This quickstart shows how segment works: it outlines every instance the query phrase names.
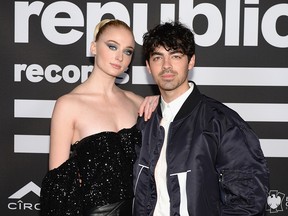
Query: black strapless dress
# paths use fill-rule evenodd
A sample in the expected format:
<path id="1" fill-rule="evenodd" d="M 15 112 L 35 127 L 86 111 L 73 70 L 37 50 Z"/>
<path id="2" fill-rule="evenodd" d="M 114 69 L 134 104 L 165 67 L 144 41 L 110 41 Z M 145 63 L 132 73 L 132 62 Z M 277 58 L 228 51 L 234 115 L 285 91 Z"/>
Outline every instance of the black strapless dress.
<path id="1" fill-rule="evenodd" d="M 72 146 L 71 151 L 71 157 L 59 167 L 48 172 L 44 178 L 42 184 L 40 199 L 41 213 L 42 216 L 62 216 L 66 215 L 75 216 L 86 216 L 123 215 L 127 216 L 132 215 L 133 183 L 133 164 L 136 158 L 135 149 L 135 145 L 139 145 L 141 141 L 141 133 L 134 125 L 132 128 L 120 130 L 118 133 L 114 132 L 103 132 L 86 137 Z"/>

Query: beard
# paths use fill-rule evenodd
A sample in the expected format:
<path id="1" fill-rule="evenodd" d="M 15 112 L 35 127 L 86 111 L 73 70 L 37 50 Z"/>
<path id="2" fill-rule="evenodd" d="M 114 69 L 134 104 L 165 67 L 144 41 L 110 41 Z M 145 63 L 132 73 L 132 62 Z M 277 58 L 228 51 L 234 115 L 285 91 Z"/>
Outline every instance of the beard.
<path id="1" fill-rule="evenodd" d="M 160 91 L 162 90 L 165 91 L 173 91 L 179 88 L 182 89 L 183 84 L 185 85 L 186 81 L 187 83 L 188 72 L 183 74 L 181 72 L 180 74 L 176 71 L 172 69 L 165 69 L 160 72 L 157 77 L 153 77 L 156 82 L 158 86 Z"/>
<path id="2" fill-rule="evenodd" d="M 166 70 L 162 70 L 158 75 L 158 79 L 157 83 L 159 88 L 165 91 L 170 91 L 175 89 L 178 85 L 178 80 L 174 78 L 176 78 L 178 73 L 177 72 L 172 70 L 173 69 L 164 69 Z M 165 79 L 165 76 L 169 76 L 167 77 Z M 169 77 L 170 76 L 172 77 Z"/>

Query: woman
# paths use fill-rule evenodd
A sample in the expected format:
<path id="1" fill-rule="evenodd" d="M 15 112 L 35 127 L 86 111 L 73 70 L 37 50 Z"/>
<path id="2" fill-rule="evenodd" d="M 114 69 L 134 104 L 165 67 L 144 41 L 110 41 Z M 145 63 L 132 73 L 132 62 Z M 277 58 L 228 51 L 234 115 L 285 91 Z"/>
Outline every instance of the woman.
<path id="1" fill-rule="evenodd" d="M 132 171 L 135 158 L 134 145 L 141 141 L 141 135 L 135 126 L 139 108 L 144 99 L 136 94 L 121 89 L 115 85 L 115 79 L 128 68 L 132 58 L 135 44 L 132 31 L 125 23 L 119 20 L 103 20 L 96 26 L 94 34 L 95 39 L 91 44 L 91 52 L 94 56 L 94 68 L 89 78 L 69 93 L 61 97 L 57 101 L 52 115 L 50 143 L 49 171 L 43 180 L 41 194 L 41 215 L 85 215 L 89 216 L 98 215 L 131 215 L 131 201 L 133 197 L 132 182 Z M 146 109 L 150 109 L 148 100 L 157 104 L 158 97 L 145 99 Z M 75 143 L 71 147 L 72 152 L 70 155 L 71 143 Z"/>

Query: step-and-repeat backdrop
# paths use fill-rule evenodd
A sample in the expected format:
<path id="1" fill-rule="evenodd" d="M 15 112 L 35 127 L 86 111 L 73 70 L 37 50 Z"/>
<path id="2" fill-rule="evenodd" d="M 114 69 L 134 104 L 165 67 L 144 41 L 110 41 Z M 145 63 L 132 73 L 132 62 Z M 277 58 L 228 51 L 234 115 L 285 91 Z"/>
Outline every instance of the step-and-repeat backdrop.
<path id="1" fill-rule="evenodd" d="M 180 20 L 194 30 L 196 37 L 196 66 L 190 75 L 190 79 L 195 81 L 204 93 L 221 101 L 236 110 L 252 127 L 258 135 L 271 172 L 271 188 L 267 202 L 267 215 L 288 215 L 288 44 L 288 0 L 275 0 L 271 1 L 257 0 L 189 0 L 129 1 L 19 1 L 2 1 L 0 9 L 1 38 L 0 57 L 1 134 L 0 139 L 0 214 L 18 216 L 39 215 L 39 193 L 42 179 L 48 169 L 49 133 L 51 113 L 56 99 L 87 79 L 92 68 L 92 63 L 89 49 L 94 27 L 103 18 L 118 18 L 128 23 L 133 29 L 137 46 L 135 56 L 129 70 L 116 81 L 121 87 L 135 92 L 144 96 L 154 94 L 157 89 L 151 78 L 147 74 L 141 54 L 142 36 L 147 30 L 162 21 L 173 20 Z"/>

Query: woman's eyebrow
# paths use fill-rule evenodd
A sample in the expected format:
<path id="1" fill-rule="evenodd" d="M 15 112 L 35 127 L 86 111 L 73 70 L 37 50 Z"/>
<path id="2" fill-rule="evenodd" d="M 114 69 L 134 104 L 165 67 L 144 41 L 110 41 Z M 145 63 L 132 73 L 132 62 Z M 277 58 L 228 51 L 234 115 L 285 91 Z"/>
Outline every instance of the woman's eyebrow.
<path id="1" fill-rule="evenodd" d="M 112 40 L 109 40 L 105 42 L 108 43 L 116 43 L 114 44 L 121 45 L 116 41 Z M 134 50 L 134 47 L 132 46 L 127 46 L 126 48 Z"/>

